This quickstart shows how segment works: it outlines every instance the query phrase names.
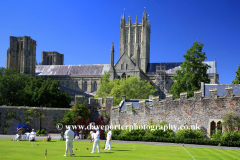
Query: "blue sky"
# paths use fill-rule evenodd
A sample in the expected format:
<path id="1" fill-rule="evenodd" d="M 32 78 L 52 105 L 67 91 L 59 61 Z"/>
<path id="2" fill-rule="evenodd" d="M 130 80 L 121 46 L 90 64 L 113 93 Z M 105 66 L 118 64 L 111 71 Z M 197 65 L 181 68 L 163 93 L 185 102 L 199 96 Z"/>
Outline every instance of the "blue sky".
<path id="1" fill-rule="evenodd" d="M 240 1 L 236 0 L 167 0 L 150 0 L 146 1 L 136 0 L 116 1 L 108 0 L 83 1 L 77 0 L 40 0 L 37 1 L 15 0 L 10 1 L 0 1 L 0 67 L 6 67 L 6 53 L 9 46 L 9 36 L 28 36 L 37 41 L 37 63 L 41 62 L 41 51 L 56 51 L 65 55 L 64 63 L 67 65 L 88 64 L 110 64 L 110 55 L 111 43 L 114 42 L 115 52 L 115 64 L 119 58 L 120 46 L 120 18 L 125 7 L 126 20 L 130 14 L 134 23 L 138 14 L 138 22 L 141 22 L 143 12 L 145 7 L 151 23 L 150 50 L 150 62 L 180 62 L 184 61 L 183 54 L 192 46 L 193 42 L 197 40 L 204 43 L 203 51 L 206 53 L 207 61 L 213 61 L 216 56 L 217 63 L 217 70 L 221 84 L 231 84 L 236 75 L 235 72 L 240 62 L 240 17 Z"/>

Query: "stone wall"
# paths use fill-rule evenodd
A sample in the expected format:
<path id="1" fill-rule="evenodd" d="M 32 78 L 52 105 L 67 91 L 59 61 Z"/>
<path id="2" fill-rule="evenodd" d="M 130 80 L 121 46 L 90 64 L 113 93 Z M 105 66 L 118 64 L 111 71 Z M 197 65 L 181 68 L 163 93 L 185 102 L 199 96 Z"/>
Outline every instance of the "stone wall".
<path id="1" fill-rule="evenodd" d="M 17 114 L 21 121 L 20 122 L 17 120 L 13 118 L 11 118 L 11 123 L 9 128 L 8 129 L 7 134 L 16 134 L 16 129 L 18 124 L 20 123 L 24 123 L 25 111 L 31 108 L 32 108 L 35 110 L 43 112 L 45 116 L 41 121 L 42 128 L 45 128 L 48 132 L 53 133 L 59 133 L 54 123 L 55 120 L 60 120 L 63 116 L 64 113 L 70 109 L 68 108 L 48 108 L 42 107 L 44 108 L 36 107 L 23 107 L 5 106 L 0 106 L 0 113 L 1 111 L 0 118 L 1 125 L 0 128 L 0 133 L 4 132 L 3 131 L 3 126 L 5 123 L 5 118 L 8 110 L 10 111 L 8 112 L 13 112 Z M 37 118 L 33 116 L 31 117 L 34 117 L 33 121 L 31 121 L 31 126 L 36 130 L 40 129 L 40 120 Z"/>
<path id="2" fill-rule="evenodd" d="M 156 97 L 153 98 L 151 104 L 147 106 L 145 100 L 139 102 L 139 106 L 132 108 L 132 104 L 128 104 L 124 110 L 120 110 L 120 106 L 112 107 L 111 114 L 111 125 L 120 125 L 124 126 L 129 125 L 147 125 L 149 120 L 157 122 L 160 121 L 160 122 L 165 121 L 170 125 L 181 126 L 185 125 L 189 126 L 197 124 L 200 127 L 204 127 L 207 131 L 209 136 L 210 132 L 210 124 L 213 120 L 217 120 L 221 121 L 222 117 L 229 111 L 240 113 L 240 95 L 233 96 L 233 89 L 230 87 L 225 88 L 225 96 L 217 96 L 217 89 L 209 89 L 210 97 L 202 97 L 201 91 L 194 92 L 194 97 L 190 98 L 187 98 L 187 93 L 181 93 L 179 99 L 174 100 L 172 95 L 168 95 L 165 100 L 160 100 Z"/>

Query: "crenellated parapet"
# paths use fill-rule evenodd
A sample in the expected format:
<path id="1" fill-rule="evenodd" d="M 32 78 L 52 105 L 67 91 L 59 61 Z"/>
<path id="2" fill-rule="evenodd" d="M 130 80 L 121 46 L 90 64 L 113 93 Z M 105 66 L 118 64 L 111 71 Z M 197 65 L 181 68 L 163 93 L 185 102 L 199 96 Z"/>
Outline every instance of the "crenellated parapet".
<path id="1" fill-rule="evenodd" d="M 218 96 L 216 88 L 209 90 L 209 97 L 203 97 L 201 90 L 194 92 L 194 97 L 188 97 L 186 92 L 180 94 L 180 98 L 173 99 L 173 95 L 170 94 L 166 96 L 166 99 L 159 99 L 159 97 L 154 97 L 150 100 L 128 100 L 124 95 L 122 101 L 119 106 L 112 107 L 111 114 L 111 125 L 119 124 L 124 126 L 125 125 L 147 125 L 149 119 L 156 122 L 160 122 L 165 121 L 169 124 L 179 126 L 195 126 L 195 128 L 203 127 L 206 131 L 206 133 L 210 133 L 209 123 L 213 120 L 219 120 L 216 122 L 220 122 L 222 118 L 228 111 L 232 111 L 240 113 L 240 95 L 233 95 L 233 91 L 232 87 L 225 87 L 225 96 Z"/>

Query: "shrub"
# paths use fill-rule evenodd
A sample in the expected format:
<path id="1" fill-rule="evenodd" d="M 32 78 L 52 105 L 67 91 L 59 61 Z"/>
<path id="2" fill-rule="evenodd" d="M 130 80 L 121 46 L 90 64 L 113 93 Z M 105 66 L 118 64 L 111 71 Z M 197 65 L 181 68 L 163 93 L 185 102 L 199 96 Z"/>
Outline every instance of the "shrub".
<path id="1" fill-rule="evenodd" d="M 176 135 L 177 138 L 184 139 L 204 139 L 206 136 L 203 131 L 204 130 L 199 129 L 201 130 L 184 129 L 181 129 L 180 131 L 179 129 Z"/>

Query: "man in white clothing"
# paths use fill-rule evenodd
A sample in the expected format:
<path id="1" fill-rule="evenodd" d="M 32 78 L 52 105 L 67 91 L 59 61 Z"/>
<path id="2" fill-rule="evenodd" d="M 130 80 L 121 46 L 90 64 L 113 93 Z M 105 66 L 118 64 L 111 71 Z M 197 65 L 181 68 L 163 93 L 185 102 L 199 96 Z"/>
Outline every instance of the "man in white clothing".
<path id="1" fill-rule="evenodd" d="M 34 141 L 35 139 L 36 133 L 33 128 L 32 131 L 29 136 L 29 141 Z"/>
<path id="2" fill-rule="evenodd" d="M 98 134 L 93 132 L 93 131 L 90 132 L 91 136 L 91 140 L 92 138 L 91 144 L 92 142 L 93 141 L 94 141 L 93 148 L 91 153 L 94 153 L 97 145 L 98 150 L 98 153 L 100 153 L 100 140 Z"/>
<path id="3" fill-rule="evenodd" d="M 70 150 L 69 156 L 70 155 L 71 157 L 72 155 L 72 145 L 74 137 L 74 133 L 70 128 L 66 128 L 69 129 L 65 131 L 66 144 L 66 148 L 65 155 L 63 156 L 67 156 L 68 154 L 68 150 Z"/>
<path id="4" fill-rule="evenodd" d="M 105 149 L 103 150 L 111 150 L 111 146 L 112 132 L 110 128 L 109 127 L 106 139 L 107 140 L 105 145 Z"/>

